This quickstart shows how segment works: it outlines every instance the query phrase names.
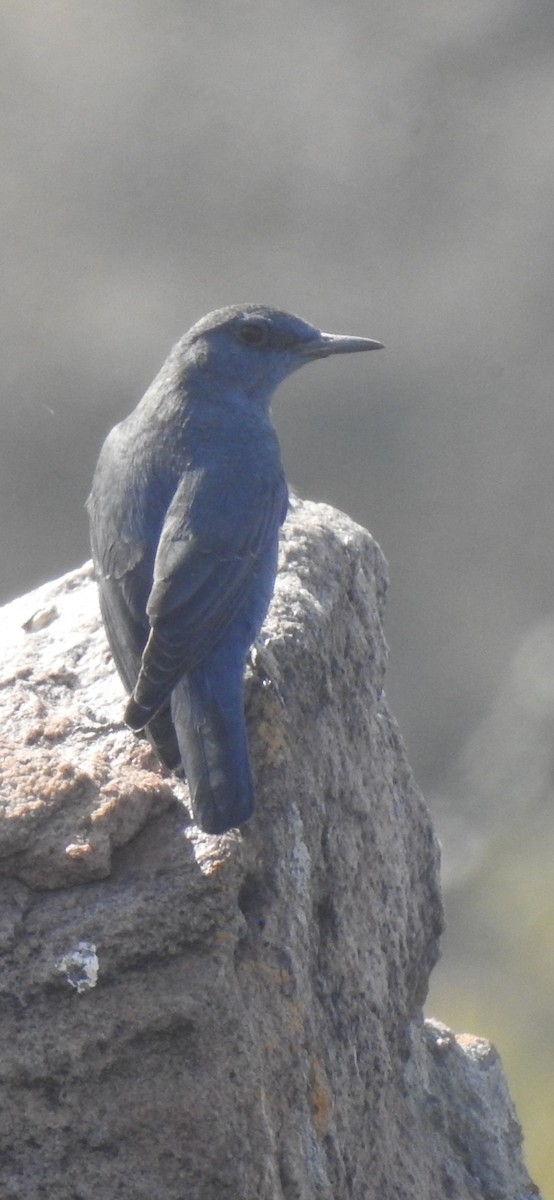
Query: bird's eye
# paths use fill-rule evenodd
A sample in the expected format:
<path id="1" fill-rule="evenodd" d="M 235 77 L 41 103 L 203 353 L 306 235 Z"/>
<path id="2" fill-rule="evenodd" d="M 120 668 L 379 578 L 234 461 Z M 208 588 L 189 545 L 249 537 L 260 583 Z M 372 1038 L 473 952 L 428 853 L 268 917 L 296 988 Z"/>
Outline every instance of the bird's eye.
<path id="1" fill-rule="evenodd" d="M 261 346 L 266 342 L 268 334 L 267 328 L 264 324 L 253 322 L 249 322 L 242 325 L 238 332 L 239 339 L 243 344 L 251 346 Z"/>

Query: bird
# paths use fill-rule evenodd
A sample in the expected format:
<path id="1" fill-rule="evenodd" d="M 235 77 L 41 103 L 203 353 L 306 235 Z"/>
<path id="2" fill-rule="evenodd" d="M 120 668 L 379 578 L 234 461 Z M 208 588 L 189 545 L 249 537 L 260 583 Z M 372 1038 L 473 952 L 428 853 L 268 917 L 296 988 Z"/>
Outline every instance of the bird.
<path id="1" fill-rule="evenodd" d="M 296 316 L 265 305 L 247 303 L 218 309 L 199 320 L 176 344 L 135 409 L 111 430 L 102 446 L 87 503 L 92 553 L 103 621 L 114 661 L 128 696 L 123 720 L 139 736 L 147 736 L 164 767 L 187 779 L 194 820 L 206 834 L 220 834 L 245 823 L 254 813 L 255 795 L 244 714 L 244 675 L 249 652 L 260 632 L 273 592 L 277 569 L 279 533 L 287 513 L 288 492 L 277 435 L 271 422 L 270 401 L 280 382 L 303 365 L 332 355 L 377 349 L 383 343 L 362 337 L 328 334 Z"/>

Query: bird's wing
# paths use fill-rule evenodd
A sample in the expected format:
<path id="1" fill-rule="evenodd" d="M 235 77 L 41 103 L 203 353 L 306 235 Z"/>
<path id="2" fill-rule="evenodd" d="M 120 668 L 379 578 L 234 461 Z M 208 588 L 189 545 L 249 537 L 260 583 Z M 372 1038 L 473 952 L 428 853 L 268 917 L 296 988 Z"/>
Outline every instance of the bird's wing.
<path id="1" fill-rule="evenodd" d="M 140 539 L 128 537 L 121 533 L 124 509 L 122 505 L 117 506 L 118 494 L 111 506 L 105 503 L 106 495 L 112 499 L 114 490 L 109 477 L 105 478 L 97 468 L 93 489 L 87 503 L 89 513 L 91 546 L 98 585 L 101 613 L 115 664 L 127 691 L 131 692 L 136 682 L 140 668 L 142 653 L 150 631 L 145 609 L 151 585 L 153 552 L 148 563 L 148 547 Z"/>
<path id="2" fill-rule="evenodd" d="M 154 580 L 147 607 L 151 630 L 144 652 L 138 680 L 126 712 L 126 720 L 134 728 L 141 728 L 165 701 L 182 675 L 194 669 L 210 652 L 246 603 L 255 575 L 260 572 L 275 543 L 279 526 L 286 516 L 287 496 L 283 475 L 276 475 L 271 483 L 250 478 L 226 490 L 225 481 L 214 472 L 204 472 L 196 479 L 190 471 L 184 478 L 169 508 L 159 541 L 154 570 Z"/>

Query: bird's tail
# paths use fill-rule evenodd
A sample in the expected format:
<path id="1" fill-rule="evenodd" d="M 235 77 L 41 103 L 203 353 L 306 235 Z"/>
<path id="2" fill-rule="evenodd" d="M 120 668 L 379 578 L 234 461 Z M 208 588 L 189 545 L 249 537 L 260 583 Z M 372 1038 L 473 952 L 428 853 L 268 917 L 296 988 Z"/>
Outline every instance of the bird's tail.
<path id="1" fill-rule="evenodd" d="M 242 664 L 239 679 L 218 678 L 217 670 L 201 667 L 183 678 L 172 692 L 171 713 L 190 793 L 195 820 L 206 833 L 219 834 L 242 824 L 252 816 L 254 809 L 254 788 L 250 764 L 244 714 Z"/>

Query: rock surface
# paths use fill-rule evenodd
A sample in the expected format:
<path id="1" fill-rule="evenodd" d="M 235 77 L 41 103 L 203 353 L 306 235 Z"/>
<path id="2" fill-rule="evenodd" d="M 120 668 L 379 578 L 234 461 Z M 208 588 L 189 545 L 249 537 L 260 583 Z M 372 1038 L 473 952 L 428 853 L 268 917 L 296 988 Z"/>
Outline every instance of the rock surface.
<path id="1" fill-rule="evenodd" d="M 386 657 L 381 621 L 387 579 L 381 552 L 365 530 L 323 505 L 296 504 L 285 527 L 275 598 L 248 684 L 247 712 L 258 788 L 258 811 L 248 827 L 215 839 L 192 825 L 183 788 L 161 772 L 145 742 L 135 741 L 122 724 L 122 695 L 105 642 L 89 565 L 6 607 L 2 612 L 0 674 L 2 805 L 0 836 L 1 1053 L 0 1194 L 4 1200 L 330 1200 L 521 1200 L 536 1194 L 521 1160 L 521 1136 L 495 1051 L 483 1040 L 455 1036 L 438 1023 L 422 1021 L 422 1009 L 442 927 L 437 842 L 382 691 Z"/>

